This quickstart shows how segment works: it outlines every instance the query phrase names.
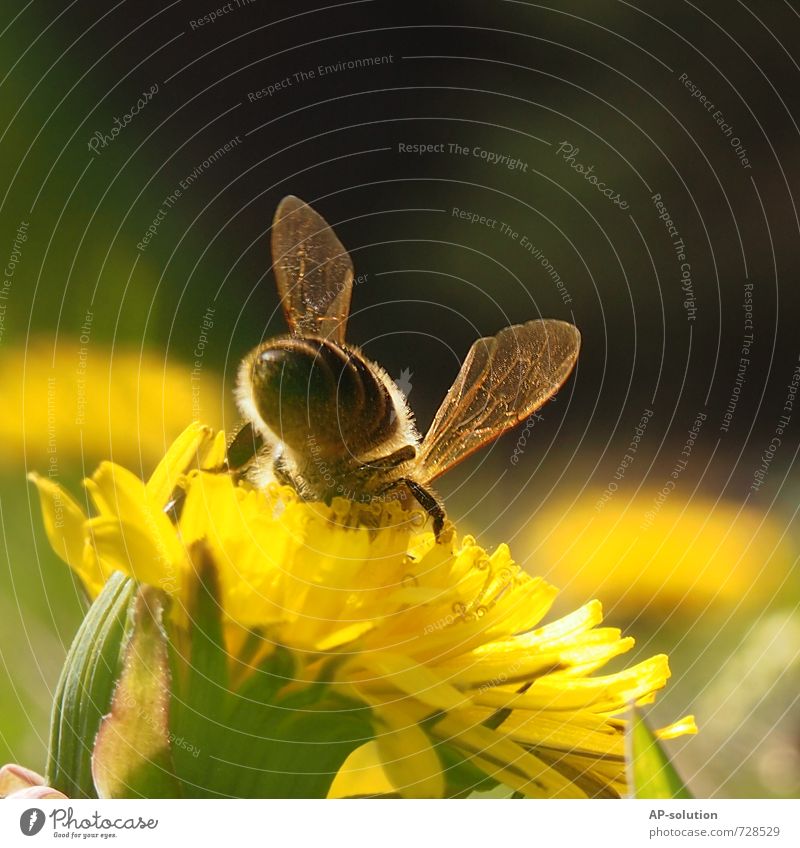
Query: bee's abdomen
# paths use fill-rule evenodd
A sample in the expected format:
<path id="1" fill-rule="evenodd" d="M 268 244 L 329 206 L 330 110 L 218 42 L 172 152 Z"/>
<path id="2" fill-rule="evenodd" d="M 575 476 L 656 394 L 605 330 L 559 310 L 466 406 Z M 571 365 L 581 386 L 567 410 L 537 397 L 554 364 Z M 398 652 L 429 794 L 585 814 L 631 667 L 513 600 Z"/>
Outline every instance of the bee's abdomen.
<path id="1" fill-rule="evenodd" d="M 394 401 L 375 368 L 355 350 L 350 350 L 328 340 L 312 337 L 289 337 L 272 341 L 263 347 L 262 359 L 281 363 L 279 402 L 282 422 L 281 435 L 288 441 L 287 423 L 292 409 L 300 411 L 314 437 L 323 442 L 329 451 L 348 453 L 355 456 L 378 446 L 395 435 L 398 425 L 398 417 Z M 292 373 L 298 373 L 298 380 L 288 379 Z M 270 411 L 265 408 L 263 415 L 269 417 Z M 274 410 L 275 403 L 265 403 Z"/>
<path id="2" fill-rule="evenodd" d="M 359 452 L 377 447 L 384 441 L 394 436 L 398 425 L 398 418 L 393 399 L 374 368 L 357 351 L 349 350 L 323 340 L 324 356 L 328 361 L 335 360 L 338 367 L 336 397 L 337 417 L 343 439 L 350 451 Z"/>

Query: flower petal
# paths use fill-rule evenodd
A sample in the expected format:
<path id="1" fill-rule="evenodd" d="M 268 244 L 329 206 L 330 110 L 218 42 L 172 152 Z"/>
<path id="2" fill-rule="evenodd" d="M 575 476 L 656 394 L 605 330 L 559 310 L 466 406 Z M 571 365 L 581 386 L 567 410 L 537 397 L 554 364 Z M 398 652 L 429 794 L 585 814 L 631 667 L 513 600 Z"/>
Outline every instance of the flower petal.
<path id="1" fill-rule="evenodd" d="M 194 422 L 185 429 L 172 444 L 166 454 L 157 465 L 146 486 L 147 493 L 154 505 L 159 505 L 162 509 L 168 502 L 179 480 L 192 467 L 196 467 L 214 440 L 213 429 Z"/>
<path id="2" fill-rule="evenodd" d="M 166 551 L 149 532 L 147 528 L 133 522 L 110 517 L 99 517 L 89 520 L 86 524 L 92 547 L 102 572 L 106 577 L 115 571 L 119 571 L 143 583 L 160 588 L 170 594 L 178 594 L 184 584 L 185 568 L 183 556 L 174 556 L 175 551 Z"/>
<path id="3" fill-rule="evenodd" d="M 151 503 L 144 483 L 127 469 L 109 462 L 102 462 L 90 480 L 83 481 L 98 509 L 100 516 L 124 522 L 127 527 L 136 527 L 141 535 L 148 535 L 157 549 L 159 558 L 163 561 L 182 559 L 183 552 L 174 526 L 162 508 Z"/>
<path id="4" fill-rule="evenodd" d="M 28 475 L 28 479 L 36 485 L 39 495 L 46 532 L 51 545 L 56 553 L 77 572 L 81 571 L 84 536 L 83 525 L 86 517 L 77 502 L 60 486 L 49 479 L 34 472 Z"/>
<path id="5" fill-rule="evenodd" d="M 693 735 L 698 733 L 698 729 L 694 715 L 687 715 L 677 721 L 670 724 L 655 731 L 656 737 L 663 740 L 672 739 L 682 735 Z"/>
<path id="6" fill-rule="evenodd" d="M 351 683 L 367 691 L 377 687 L 385 691 L 392 686 L 424 704 L 435 709 L 444 710 L 457 709 L 469 703 L 469 699 L 446 681 L 433 669 L 426 665 L 418 663 L 406 656 L 384 652 L 380 652 L 373 654 L 361 655 L 353 661 L 353 666 L 359 666 L 363 671 L 350 671 L 348 675 Z M 357 673 L 360 679 L 353 679 Z"/>
<path id="7" fill-rule="evenodd" d="M 377 749 L 386 774 L 402 796 L 408 798 L 433 798 L 442 797 L 444 790 L 444 780 L 440 762 L 427 736 L 413 718 L 400 708 L 386 705 L 377 710 L 378 725 L 376 739 Z"/>
<path id="8" fill-rule="evenodd" d="M 512 739 L 503 733 L 481 725 L 471 725 L 463 716 L 448 715 L 435 724 L 433 731 L 437 737 L 453 745 L 489 776 L 530 797 L 584 798 L 586 794 L 576 785 L 519 745 Z"/>
<path id="9" fill-rule="evenodd" d="M 532 711 L 592 709 L 601 713 L 623 711 L 629 705 L 663 687 L 669 676 L 667 656 L 659 655 L 616 674 L 587 678 L 563 678 L 552 675 L 536 680 L 523 693 L 509 692 L 495 688 L 483 691 L 476 699 L 476 703 L 498 709 L 523 709 Z"/>
<path id="10" fill-rule="evenodd" d="M 340 798 L 388 795 L 397 794 L 397 787 L 390 779 L 383 765 L 377 743 L 372 741 L 354 750 L 348 757 L 335 777 L 328 794 L 328 798 Z"/>

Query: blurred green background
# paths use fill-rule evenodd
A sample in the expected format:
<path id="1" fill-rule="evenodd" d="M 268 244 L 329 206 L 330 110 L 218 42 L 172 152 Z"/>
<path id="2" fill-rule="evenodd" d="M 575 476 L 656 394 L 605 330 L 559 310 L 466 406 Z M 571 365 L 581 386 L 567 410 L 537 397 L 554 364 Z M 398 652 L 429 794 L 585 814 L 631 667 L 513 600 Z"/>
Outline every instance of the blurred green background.
<path id="1" fill-rule="evenodd" d="M 268 228 L 277 202 L 291 192 L 312 203 L 335 227 L 364 279 L 355 287 L 349 338 L 402 382 L 423 431 L 475 337 L 539 315 L 574 321 L 583 333 L 583 352 L 575 376 L 541 415 L 443 478 L 440 488 L 454 521 L 489 547 L 507 540 L 519 562 L 563 586 L 563 609 L 599 594 L 612 622 L 638 638 L 636 654 L 670 653 L 674 679 L 653 712 L 657 724 L 694 711 L 701 735 L 668 744 L 684 777 L 701 797 L 796 796 L 800 793 L 800 635 L 796 461 L 800 410 L 788 402 L 800 350 L 796 325 L 798 301 L 798 15 L 788 6 L 593 3 L 431 2 L 418 8 L 366 1 L 281 11 L 262 0 L 219 7 L 210 3 L 64 4 L 38 1 L 0 13 L 0 83 L 4 116 L 0 138 L 0 399 L 3 409 L 0 467 L 0 760 L 43 766 L 50 695 L 85 604 L 67 569 L 47 547 L 26 473 L 36 468 L 73 487 L 103 458 L 112 458 L 145 475 L 173 436 L 193 417 L 230 428 L 237 419 L 229 396 L 238 360 L 264 336 L 285 331 L 268 262 Z M 595 175 L 620 201 L 614 204 L 586 177 Z M 461 209 L 498 224 L 469 223 Z"/>

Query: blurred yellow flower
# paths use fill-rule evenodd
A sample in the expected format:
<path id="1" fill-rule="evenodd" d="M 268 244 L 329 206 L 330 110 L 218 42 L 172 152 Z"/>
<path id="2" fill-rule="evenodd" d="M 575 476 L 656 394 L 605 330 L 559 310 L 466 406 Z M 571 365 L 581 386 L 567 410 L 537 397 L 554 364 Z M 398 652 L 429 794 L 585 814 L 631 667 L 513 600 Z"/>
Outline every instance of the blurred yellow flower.
<path id="1" fill-rule="evenodd" d="M 537 517 L 530 536 L 535 567 L 576 596 L 596 593 L 615 598 L 615 613 L 622 611 L 635 615 L 648 611 L 662 615 L 671 611 L 701 612 L 711 605 L 723 607 L 760 603 L 772 597 L 796 561 L 798 552 L 777 520 L 755 509 L 727 502 L 694 497 L 687 500 L 675 492 L 665 501 L 660 501 L 657 492 L 643 491 L 628 499 L 620 491 L 613 500 L 604 499 L 600 492 L 589 492 L 576 501 L 562 500 L 551 505 Z"/>
<path id="2" fill-rule="evenodd" d="M 184 427 L 187 420 L 202 416 L 207 420 L 221 420 L 226 398 L 219 378 L 212 370 L 170 363 L 154 351 L 104 346 L 85 337 L 84 342 L 36 338 L 24 346 L 4 347 L 0 352 L 3 379 L 0 383 L 0 437 L 4 446 L 0 459 L 2 465 L 20 465 L 23 457 L 28 468 L 38 468 L 55 476 L 68 465 L 79 466 L 83 460 L 109 456 L 132 465 L 155 462 Z"/>
<path id="3" fill-rule="evenodd" d="M 601 605 L 595 601 L 560 619 L 541 624 L 557 594 L 551 584 L 523 573 L 502 544 L 490 555 L 471 538 L 440 537 L 422 529 L 421 516 L 393 502 L 362 505 L 337 498 L 331 505 L 302 501 L 291 489 L 274 485 L 257 491 L 227 475 L 199 470 L 220 464 L 226 451 L 224 437 L 196 424 L 183 432 L 146 484 L 121 466 L 105 462 L 86 484 L 97 514 L 88 518 L 76 502 L 49 479 L 36 477 L 50 542 L 95 595 L 115 570 L 162 589 L 174 599 L 168 625 L 177 640 L 186 626 L 187 595 L 195 577 L 194 553 L 200 546 L 216 568 L 232 679 L 242 682 L 258 663 L 243 653 L 248 634 L 256 629 L 266 637 L 266 651 L 290 651 L 294 670 L 284 689 L 294 691 L 320 683 L 369 708 L 374 739 L 354 749 L 332 784 L 330 795 L 399 794 L 410 798 L 463 794 L 490 778 L 528 797 L 618 797 L 626 791 L 623 712 L 631 704 L 650 703 L 669 676 L 666 656 L 656 656 L 617 673 L 596 675 L 596 671 L 634 645 L 615 629 L 601 626 Z M 183 492 L 179 509 L 165 512 L 177 489 Z M 672 732 L 694 732 L 690 718 Z M 465 770 L 473 783 L 464 787 Z"/>

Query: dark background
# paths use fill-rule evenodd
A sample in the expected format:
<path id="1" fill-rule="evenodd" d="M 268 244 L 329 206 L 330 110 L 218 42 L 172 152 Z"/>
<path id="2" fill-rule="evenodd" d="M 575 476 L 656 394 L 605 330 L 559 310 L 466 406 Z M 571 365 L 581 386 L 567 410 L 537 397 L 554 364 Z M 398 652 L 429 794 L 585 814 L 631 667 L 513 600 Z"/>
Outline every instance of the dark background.
<path id="1" fill-rule="evenodd" d="M 516 466 L 510 462 L 520 432 L 508 435 L 440 481 L 452 519 L 490 546 L 507 539 L 521 563 L 547 572 L 551 564 L 538 536 L 577 503 L 593 503 L 613 477 L 645 409 L 654 413 L 615 500 L 651 499 L 671 473 L 698 413 L 707 415 L 671 502 L 712 512 L 718 504 L 740 506 L 772 523 L 776 540 L 795 540 L 799 406 L 791 417 L 758 492 L 750 487 L 775 432 L 798 359 L 798 103 L 800 14 L 793 3 L 524 2 L 280 4 L 254 0 L 194 29 L 191 22 L 225 5 L 218 2 L 34 2 L 0 19 L 2 102 L 0 247 L 8 255 L 21 220 L 29 222 L 28 239 L 14 277 L 0 346 L 7 409 L 20 402 L 10 385 L 25 362 L 38 374 L 28 350 L 74 348 L 88 309 L 92 312 L 91 349 L 147 353 L 188 386 L 204 313 L 216 310 L 203 355 L 203 373 L 221 375 L 200 395 L 200 416 L 216 425 L 234 426 L 230 390 L 238 361 L 263 336 L 285 331 L 269 266 L 269 225 L 278 201 L 291 192 L 311 203 L 334 227 L 366 280 L 355 288 L 348 336 L 396 378 L 410 370 L 410 402 L 424 431 L 474 338 L 539 315 L 574 321 L 584 336 L 578 371 L 536 423 Z M 78 603 L 52 604 L 44 585 L 60 568 L 43 545 L 22 474 L 47 458 L 14 438 L 10 424 L 3 501 L 7 533 L 21 525 L 27 538 L 9 551 L 5 647 L 39 621 L 43 636 L 24 639 L 34 655 L 51 657 L 28 684 L 9 666 L 7 747 L 14 757 L 38 755 L 44 724 L 35 694 L 51 681 L 75 625 Z M 741 620 L 735 603 L 708 620 L 702 607 L 687 618 L 661 606 L 639 616 L 636 605 L 618 612 L 646 635 L 642 650 L 678 650 L 673 714 L 695 708 L 694 693 L 730 661 L 766 614 L 760 607 Z M 761 742 L 755 730 L 720 768 L 724 739 L 684 755 L 703 792 L 725 794 L 795 794 L 800 786 L 800 756 L 784 765 L 784 782 L 764 779 L 771 767 L 749 759 Z M 85 439 L 73 453 L 63 436 L 64 477 L 76 480 L 111 451 L 145 475 L 156 458 L 129 439 Z M 763 685 L 786 727 L 778 748 L 797 750 L 797 647 Z M 508 235 L 453 217 L 453 207 L 503 221 L 535 245 L 565 283 L 568 304 L 541 263 Z M 171 207 L 144 252 L 136 248 L 166 197 L 217 149 L 238 136 L 242 141 L 206 169 Z M 797 580 L 793 553 L 784 556 L 763 605 L 795 617 Z M 689 312 L 671 239 L 653 204 L 660 193 L 685 244 L 695 303 Z M 752 283 L 753 342 L 729 429 L 720 427 L 739 374 L 747 283 Z M 629 205 L 624 210 L 604 197 L 556 152 L 562 141 Z M 106 133 L 154 83 L 159 92 L 97 156 L 86 146 L 96 132 Z M 392 62 L 297 81 L 293 75 L 328 64 L 390 54 Z M 475 147 L 523 160 L 524 173 L 471 155 Z M 173 396 L 166 376 L 157 395 L 143 399 L 168 419 Z M 746 168 L 712 114 L 718 109 L 746 152 Z M 444 153 L 401 154 L 399 144 L 446 144 Z M 44 416 L 41 385 L 27 399 L 28 416 Z M 247 95 L 289 77 L 291 85 L 252 102 Z M 708 112 L 680 79 L 684 73 L 715 106 Z M 126 418 L 126 395 L 116 394 L 114 414 Z M 720 620 L 732 629 L 713 653 Z M 180 429 L 174 418 L 161 434 L 164 444 Z M 677 557 L 687 547 L 679 535 L 668 542 Z M 745 716 L 763 715 L 763 704 L 747 706 Z M 448 152 L 451 142 L 467 147 L 467 156 Z M 141 431 L 148 416 L 130 412 Z M 769 560 L 773 548 L 750 552 Z"/>

